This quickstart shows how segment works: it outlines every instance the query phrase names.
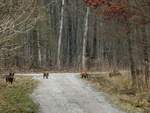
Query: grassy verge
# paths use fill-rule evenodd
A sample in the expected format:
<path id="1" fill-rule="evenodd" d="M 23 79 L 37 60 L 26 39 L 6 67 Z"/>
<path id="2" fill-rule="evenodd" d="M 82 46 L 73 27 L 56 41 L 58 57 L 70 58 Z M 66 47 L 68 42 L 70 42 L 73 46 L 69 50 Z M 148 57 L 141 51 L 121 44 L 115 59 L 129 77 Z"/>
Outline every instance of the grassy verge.
<path id="1" fill-rule="evenodd" d="M 30 97 L 30 95 L 32 92 L 34 87 L 36 86 L 37 82 L 31 79 L 33 78 L 29 77 L 17 77 L 13 85 L 6 85 L 5 81 L 1 79 L 0 80 L 0 113 L 36 113 L 37 111 L 37 107 L 34 103 Z"/>
<path id="2" fill-rule="evenodd" d="M 150 96 L 150 91 L 142 92 L 137 92 L 130 88 L 130 77 L 127 75 L 118 76 L 110 78 L 107 74 L 102 74 L 104 75 L 91 75 L 88 79 L 89 82 L 95 87 L 99 90 L 104 92 L 107 93 L 112 103 L 117 105 L 122 109 L 128 113 L 150 113 L 150 104 L 147 100 L 147 97 Z"/>

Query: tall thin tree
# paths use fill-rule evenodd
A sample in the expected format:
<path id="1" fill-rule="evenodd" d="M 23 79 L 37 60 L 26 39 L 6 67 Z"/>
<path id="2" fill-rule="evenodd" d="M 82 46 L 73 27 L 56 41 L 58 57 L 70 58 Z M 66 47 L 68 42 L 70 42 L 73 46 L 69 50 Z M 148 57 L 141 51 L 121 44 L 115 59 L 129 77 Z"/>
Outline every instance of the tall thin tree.
<path id="1" fill-rule="evenodd" d="M 83 46 L 82 50 L 83 48 L 82 53 L 82 69 L 85 70 L 86 70 L 86 60 L 87 62 L 86 54 L 87 40 L 88 28 L 89 16 L 90 10 L 87 6 L 87 9 L 85 19 L 85 26 L 83 38 Z"/>
<path id="2" fill-rule="evenodd" d="M 59 35 L 58 44 L 57 58 L 57 66 L 59 70 L 61 67 L 61 60 L 60 62 L 61 58 L 60 60 L 61 56 L 60 58 L 61 52 L 62 39 L 62 35 L 64 20 L 64 12 L 65 0 L 62 0 L 61 12 L 60 25 Z"/>

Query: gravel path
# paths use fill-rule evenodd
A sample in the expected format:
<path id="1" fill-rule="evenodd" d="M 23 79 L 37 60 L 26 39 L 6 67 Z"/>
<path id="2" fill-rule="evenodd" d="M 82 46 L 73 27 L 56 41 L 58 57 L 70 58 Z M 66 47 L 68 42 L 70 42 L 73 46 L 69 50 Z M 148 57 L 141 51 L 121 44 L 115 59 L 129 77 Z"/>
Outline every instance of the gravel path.
<path id="1" fill-rule="evenodd" d="M 81 80 L 77 77 L 76 78 L 76 74 L 71 73 L 65 74 L 53 73 L 52 75 L 51 73 L 49 79 L 42 79 L 42 76 L 38 75 L 39 76 L 34 76 L 34 79 L 38 79 L 40 82 L 39 86 L 35 90 L 32 95 L 33 98 L 36 103 L 39 104 L 40 113 L 125 113 L 123 112 L 122 112 L 108 103 L 102 93 L 99 93 L 94 90 L 86 83 Z"/>

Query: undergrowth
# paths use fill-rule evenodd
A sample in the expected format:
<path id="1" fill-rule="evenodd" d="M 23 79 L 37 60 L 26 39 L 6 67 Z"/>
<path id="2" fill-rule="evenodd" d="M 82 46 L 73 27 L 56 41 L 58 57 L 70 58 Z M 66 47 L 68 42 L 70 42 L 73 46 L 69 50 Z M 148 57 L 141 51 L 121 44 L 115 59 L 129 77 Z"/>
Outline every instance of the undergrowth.
<path id="1" fill-rule="evenodd" d="M 117 105 L 121 108 L 128 113 L 150 113 L 150 104 L 147 100 L 150 95 L 150 91 L 144 91 L 140 92 L 135 90 L 131 88 L 131 80 L 129 75 L 127 74 L 122 74 L 122 76 L 109 77 L 108 74 L 104 74 L 102 75 L 91 75 L 88 79 L 89 82 L 100 91 L 102 91 L 106 92 L 109 96 L 111 100 L 111 102 Z"/>
<path id="2" fill-rule="evenodd" d="M 37 111 L 37 107 L 34 103 L 30 97 L 30 95 L 32 92 L 36 84 L 36 81 L 32 80 L 32 78 L 30 77 L 17 77 L 15 80 L 14 84 L 12 85 L 7 85 L 3 79 L 0 79 L 0 113 L 36 113 Z"/>

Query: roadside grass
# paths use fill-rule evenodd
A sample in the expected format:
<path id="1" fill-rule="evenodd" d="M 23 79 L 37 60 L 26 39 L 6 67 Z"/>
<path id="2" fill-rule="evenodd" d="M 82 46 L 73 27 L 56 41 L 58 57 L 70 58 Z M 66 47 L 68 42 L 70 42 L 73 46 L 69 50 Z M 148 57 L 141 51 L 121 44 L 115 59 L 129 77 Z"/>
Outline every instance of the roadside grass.
<path id="1" fill-rule="evenodd" d="M 140 92 L 139 91 L 137 92 L 133 89 L 131 89 L 131 82 L 130 77 L 127 73 L 123 73 L 122 76 L 118 76 L 110 78 L 108 75 L 109 74 L 95 75 L 91 75 L 88 79 L 88 80 L 92 85 L 94 87 L 100 91 L 102 91 L 106 93 L 109 97 L 111 102 L 116 105 L 120 107 L 123 110 L 128 113 L 150 113 L 150 104 L 147 100 L 147 97 L 150 96 L 150 91 Z"/>
<path id="2" fill-rule="evenodd" d="M 35 104 L 30 97 L 30 95 L 37 84 L 37 82 L 31 79 L 33 78 L 29 77 L 17 77 L 16 76 L 15 81 L 13 85 L 7 85 L 3 79 L 0 79 L 0 113 L 37 113 L 37 110 L 38 106 L 36 105 Z"/>

